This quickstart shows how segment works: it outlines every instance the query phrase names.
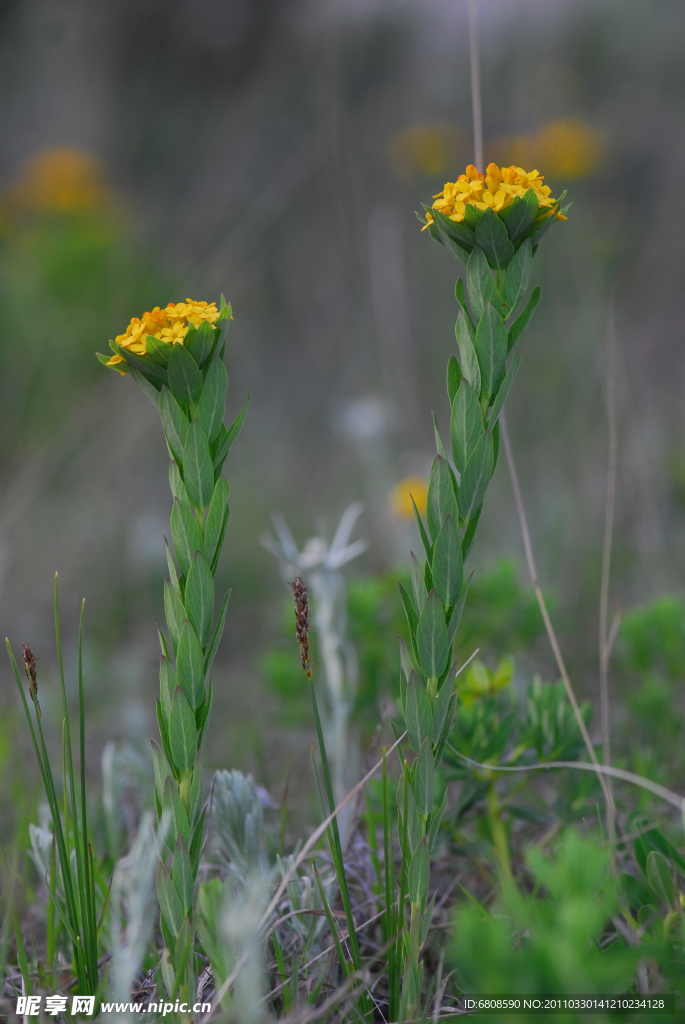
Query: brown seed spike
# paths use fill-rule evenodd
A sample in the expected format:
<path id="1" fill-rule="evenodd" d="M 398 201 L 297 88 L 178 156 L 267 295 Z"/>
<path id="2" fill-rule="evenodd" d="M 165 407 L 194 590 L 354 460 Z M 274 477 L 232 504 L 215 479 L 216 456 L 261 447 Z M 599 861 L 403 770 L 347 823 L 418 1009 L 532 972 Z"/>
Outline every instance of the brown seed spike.
<path id="1" fill-rule="evenodd" d="M 296 616 L 296 638 L 299 646 L 302 666 L 310 680 L 312 677 L 312 669 L 309 657 L 309 642 L 308 633 L 310 626 L 310 619 L 311 615 L 306 588 L 301 578 L 297 577 L 295 581 L 288 584 L 293 588 Z"/>
<path id="2" fill-rule="evenodd" d="M 28 644 L 23 643 L 23 657 L 26 674 L 29 684 L 29 692 L 31 699 L 36 707 L 40 717 L 42 717 L 42 713 L 37 695 L 36 657 Z"/>

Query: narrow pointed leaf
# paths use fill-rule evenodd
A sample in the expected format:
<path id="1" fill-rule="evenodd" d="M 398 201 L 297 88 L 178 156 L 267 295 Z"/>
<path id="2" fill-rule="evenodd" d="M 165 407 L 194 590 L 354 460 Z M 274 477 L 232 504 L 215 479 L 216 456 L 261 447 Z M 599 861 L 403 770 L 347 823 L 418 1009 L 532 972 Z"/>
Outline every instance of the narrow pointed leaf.
<path id="1" fill-rule="evenodd" d="M 440 531 L 445 515 L 451 515 L 456 522 L 457 516 L 457 501 L 451 476 L 447 462 L 438 455 L 433 464 L 429 484 L 427 504 L 427 514 L 428 526 L 433 542 Z"/>
<path id="2" fill-rule="evenodd" d="M 419 620 L 418 615 L 411 598 L 401 583 L 398 583 L 401 601 L 405 612 L 412 642 L 415 643 L 415 638 Z"/>
<path id="3" fill-rule="evenodd" d="M 420 515 L 413 497 L 410 494 L 417 529 L 428 561 L 430 561 L 432 554 L 432 546 L 429 540 Z"/>
<path id="4" fill-rule="evenodd" d="M 186 582 L 184 598 L 186 613 L 200 641 L 201 646 L 205 647 L 210 640 L 212 625 L 214 602 L 214 584 L 211 572 L 204 556 L 201 552 L 195 551 Z"/>
<path id="5" fill-rule="evenodd" d="M 190 506 L 190 503 L 185 486 L 183 483 L 178 465 L 176 461 L 171 461 L 169 471 L 169 480 L 172 496 L 188 506 Z M 179 464 L 182 464 L 182 460 Z"/>
<path id="6" fill-rule="evenodd" d="M 427 897 L 429 881 L 429 857 L 427 836 L 423 838 L 419 844 L 413 855 L 409 870 L 409 890 L 411 903 L 423 905 Z"/>
<path id="7" fill-rule="evenodd" d="M 423 741 L 432 734 L 432 715 L 429 698 L 424 684 L 416 672 L 412 671 L 408 679 L 405 701 L 405 722 L 410 742 L 412 747 L 417 754 L 420 750 Z"/>
<path id="8" fill-rule="evenodd" d="M 434 431 L 436 444 L 437 453 L 446 463 L 448 460 L 446 452 L 440 435 L 437 420 L 437 418 L 433 412 Z"/>
<path id="9" fill-rule="evenodd" d="M 183 453 L 189 425 L 189 421 L 174 396 L 165 384 L 160 391 L 160 409 L 164 431 L 173 457 L 181 468 L 183 465 Z M 183 347 L 177 345 L 173 348 Z"/>
<path id="10" fill-rule="evenodd" d="M 174 936 L 179 932 L 183 924 L 184 915 L 180 899 L 162 862 L 160 862 L 157 873 L 157 895 L 161 911 L 168 928 Z"/>
<path id="11" fill-rule="evenodd" d="M 225 408 L 227 385 L 227 374 L 223 362 L 216 356 L 212 361 L 208 369 L 201 397 L 198 406 L 198 419 L 210 442 L 214 440 L 218 433 L 223 420 Z"/>
<path id="12" fill-rule="evenodd" d="M 159 391 L 144 375 L 134 368 L 129 368 L 130 375 L 144 393 L 158 410 L 160 409 L 160 395 Z"/>
<path id="13" fill-rule="evenodd" d="M 224 476 L 220 476 L 216 483 L 208 511 L 205 526 L 205 554 L 207 561 L 211 567 L 214 561 L 222 534 L 222 529 L 227 508 L 227 504 L 230 492 L 230 487 Z"/>
<path id="14" fill-rule="evenodd" d="M 203 321 L 197 328 L 188 344 L 187 335 L 184 341 L 186 349 L 190 352 L 198 366 L 203 367 L 214 349 L 216 338 L 213 326 L 207 321 Z"/>
<path id="15" fill-rule="evenodd" d="M 436 590 L 434 588 L 429 594 L 424 605 L 418 624 L 416 636 L 418 654 L 420 667 L 427 677 L 440 678 L 446 666 L 449 650 L 448 637 L 442 602 Z"/>
<path id="16" fill-rule="evenodd" d="M 448 710 L 453 688 L 454 673 L 450 671 L 442 684 L 437 696 L 433 710 L 433 718 L 432 741 L 434 745 L 437 745 L 441 738 L 447 717 Z"/>
<path id="17" fill-rule="evenodd" d="M 492 435 L 489 430 L 482 435 L 467 464 L 463 473 L 459 490 L 459 513 L 463 522 L 468 522 L 482 503 L 485 493 L 494 469 L 494 456 Z"/>
<path id="18" fill-rule="evenodd" d="M 471 305 L 476 321 L 480 321 L 488 301 L 499 311 L 500 306 L 492 273 L 485 255 L 481 247 L 477 245 L 474 249 L 469 258 L 467 270 L 467 288 Z"/>
<path id="19" fill-rule="evenodd" d="M 178 646 L 176 670 L 179 684 L 186 696 L 190 705 L 193 709 L 199 707 L 204 699 L 204 676 L 202 651 L 199 640 L 189 620 L 186 618 L 182 631 Z"/>
<path id="20" fill-rule="evenodd" d="M 504 222 L 500 219 L 492 208 L 487 208 L 478 222 L 475 233 L 475 242 L 483 249 L 490 267 L 497 269 L 503 269 L 508 265 L 514 255 L 514 247 L 509 237 Z"/>
<path id="21" fill-rule="evenodd" d="M 160 698 L 165 715 L 168 721 L 174 692 L 177 686 L 176 674 L 170 662 L 166 657 L 162 657 L 160 664 Z"/>
<path id="22" fill-rule="evenodd" d="M 481 374 L 475 347 L 475 332 L 467 315 L 462 311 L 456 321 L 455 333 L 460 352 L 461 368 L 464 378 L 470 383 L 476 395 L 480 396 L 481 384 Z"/>
<path id="23" fill-rule="evenodd" d="M 177 835 L 171 872 L 171 880 L 181 903 L 184 914 L 189 914 L 192 908 L 193 886 L 193 874 L 187 845 L 181 836 Z"/>
<path id="24" fill-rule="evenodd" d="M 511 211 L 507 214 L 504 222 L 508 233 L 514 245 L 530 230 L 538 214 L 539 206 L 537 196 L 531 187 L 519 200 L 512 203 Z"/>
<path id="25" fill-rule="evenodd" d="M 505 319 L 513 313 L 526 292 L 532 267 L 532 248 L 530 240 L 526 239 L 520 247 L 507 268 L 501 290 L 501 301 Z"/>
<path id="26" fill-rule="evenodd" d="M 203 775 L 203 767 L 198 757 L 195 763 L 191 785 L 189 803 L 189 824 L 192 830 L 199 819 L 202 808 L 204 794 Z M 198 750 L 200 747 L 200 743 L 198 743 Z"/>
<path id="27" fill-rule="evenodd" d="M 426 817 L 432 812 L 435 771 L 435 764 L 431 747 L 430 737 L 426 736 L 422 743 L 415 768 L 414 793 L 419 813 L 422 817 Z"/>
<path id="28" fill-rule="evenodd" d="M 195 550 L 203 551 L 203 542 L 199 527 L 189 507 L 175 499 L 171 517 L 171 529 L 175 552 L 182 574 L 187 577 Z"/>
<path id="29" fill-rule="evenodd" d="M 463 280 L 460 276 L 455 283 L 455 296 L 470 322 L 472 321 L 466 299 Z"/>
<path id="30" fill-rule="evenodd" d="M 414 604 L 418 614 L 420 615 L 427 593 L 423 570 L 413 552 L 410 553 L 411 565 L 412 586 L 414 599 Z"/>
<path id="31" fill-rule="evenodd" d="M 153 759 L 153 765 L 155 785 L 155 792 L 156 798 L 159 804 L 159 815 L 161 818 L 161 810 L 164 793 L 164 788 L 166 779 L 169 775 L 163 754 L 159 747 L 155 742 L 151 740 L 151 744 Z"/>
<path id="32" fill-rule="evenodd" d="M 197 747 L 195 718 L 187 699 L 180 686 L 177 686 L 173 697 L 169 719 L 169 740 L 174 763 L 181 772 L 186 771 L 193 767 L 197 753 Z"/>
<path id="33" fill-rule="evenodd" d="M 183 344 L 173 344 L 169 359 L 167 370 L 168 386 L 175 399 L 182 405 L 188 406 L 199 401 L 203 386 L 203 377 L 196 361 Z"/>
<path id="34" fill-rule="evenodd" d="M 432 568 L 432 577 L 433 583 L 444 605 L 448 607 L 455 605 L 461 593 L 463 582 L 463 562 L 461 544 L 458 528 L 451 516 L 446 516 L 435 543 Z"/>
<path id="35" fill-rule="evenodd" d="M 447 389 L 450 406 L 452 405 L 462 379 L 462 372 L 458 361 L 454 355 L 451 355 L 448 362 L 447 373 Z"/>
<path id="36" fill-rule="evenodd" d="M 443 799 L 438 810 L 434 815 L 432 820 L 428 838 L 429 854 L 432 856 L 440 826 L 447 806 L 447 789 L 443 795 Z"/>
<path id="37" fill-rule="evenodd" d="M 463 473 L 467 462 L 484 430 L 483 417 L 478 399 L 468 380 L 464 378 L 460 385 L 452 407 L 450 426 L 452 454 L 455 466 L 459 473 Z"/>
<path id="38" fill-rule="evenodd" d="M 482 392 L 490 395 L 495 394 L 499 387 L 503 378 L 508 350 L 508 341 L 507 332 L 500 315 L 491 303 L 487 303 L 476 332 L 475 347 L 481 373 L 481 384 Z"/>
<path id="39" fill-rule="evenodd" d="M 204 663 L 204 671 L 205 677 L 209 672 L 223 633 L 227 611 L 227 607 L 231 592 L 230 588 L 225 594 L 210 643 L 205 656 Z"/>
<path id="40" fill-rule="evenodd" d="M 400 655 L 401 667 L 406 680 L 408 680 L 414 668 L 410 653 L 404 640 L 401 636 L 398 636 Z"/>
<path id="41" fill-rule="evenodd" d="M 497 422 L 510 388 L 518 372 L 520 364 L 520 355 L 517 353 L 513 356 L 511 365 L 498 392 L 489 417 L 488 426 L 492 430 Z"/>
<path id="42" fill-rule="evenodd" d="M 164 786 L 163 801 L 163 810 L 169 809 L 171 816 L 171 824 L 166 836 L 166 843 L 169 849 L 173 851 L 177 833 L 181 834 L 187 843 L 190 838 L 190 832 L 187 815 L 181 801 L 177 785 L 167 776 Z"/>
<path id="43" fill-rule="evenodd" d="M 189 427 L 183 454 L 184 481 L 188 495 L 193 506 L 199 509 L 205 509 L 210 503 L 214 489 L 214 471 L 207 436 L 198 422 L 194 420 Z"/>
<path id="44" fill-rule="evenodd" d="M 467 595 L 470 579 L 465 584 L 453 610 L 448 625 L 448 639 L 450 646 L 452 645 L 461 617 Z M 477 523 L 477 517 L 471 521 Z M 462 554 L 463 552 L 463 541 L 462 543 Z"/>
<path id="45" fill-rule="evenodd" d="M 541 290 L 540 286 L 536 286 L 531 295 L 524 309 L 512 324 L 508 332 L 508 351 L 511 352 L 516 345 L 526 329 L 531 318 L 540 301 L 541 295 Z"/>
<path id="46" fill-rule="evenodd" d="M 232 444 L 236 440 L 246 416 L 251 398 L 249 395 L 246 403 L 236 418 L 227 430 L 222 423 L 217 437 L 212 445 L 212 458 L 216 476 L 218 476 Z"/>
<path id="47" fill-rule="evenodd" d="M 166 619 L 174 655 L 176 655 L 181 634 L 186 615 L 181 599 L 177 590 L 167 578 L 164 582 L 164 599 L 165 615 Z"/>
<path id="48" fill-rule="evenodd" d="M 462 222 L 453 221 L 443 213 L 431 207 L 425 207 L 426 211 L 431 213 L 442 238 L 446 236 L 456 243 L 461 248 L 465 250 L 467 257 L 476 243 L 476 237 L 472 229 Z"/>

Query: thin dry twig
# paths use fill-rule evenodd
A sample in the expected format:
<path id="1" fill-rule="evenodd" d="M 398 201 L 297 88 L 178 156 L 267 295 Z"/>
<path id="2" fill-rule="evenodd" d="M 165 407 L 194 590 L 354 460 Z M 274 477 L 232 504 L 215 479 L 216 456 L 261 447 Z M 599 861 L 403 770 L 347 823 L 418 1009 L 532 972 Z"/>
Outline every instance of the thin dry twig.
<path id="1" fill-rule="evenodd" d="M 592 763 L 599 769 L 599 763 L 576 698 L 556 637 L 538 579 L 526 516 L 506 423 L 506 418 L 503 410 L 499 419 L 502 440 L 505 451 L 514 493 L 514 497 L 521 529 L 528 568 L 531 580 L 555 659 L 580 730 Z M 606 780 L 602 773 L 598 771 L 598 776 L 607 804 L 613 804 L 613 799 Z"/>

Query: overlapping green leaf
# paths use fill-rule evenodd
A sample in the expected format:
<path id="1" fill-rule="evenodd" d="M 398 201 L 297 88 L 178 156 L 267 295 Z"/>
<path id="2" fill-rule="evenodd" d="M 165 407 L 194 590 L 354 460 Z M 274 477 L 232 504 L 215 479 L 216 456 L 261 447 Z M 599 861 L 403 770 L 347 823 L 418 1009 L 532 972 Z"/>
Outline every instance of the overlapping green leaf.
<path id="1" fill-rule="evenodd" d="M 459 513 L 463 521 L 469 521 L 481 504 L 494 469 L 494 452 L 491 432 L 487 430 L 481 437 L 468 462 L 461 479 L 458 498 Z"/>

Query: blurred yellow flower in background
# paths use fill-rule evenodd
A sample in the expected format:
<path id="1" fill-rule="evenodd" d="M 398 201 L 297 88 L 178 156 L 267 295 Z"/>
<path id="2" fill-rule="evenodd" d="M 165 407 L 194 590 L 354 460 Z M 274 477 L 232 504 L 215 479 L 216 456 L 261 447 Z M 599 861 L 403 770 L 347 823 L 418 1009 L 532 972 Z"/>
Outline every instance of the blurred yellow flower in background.
<path id="1" fill-rule="evenodd" d="M 393 510 L 399 518 L 413 520 L 414 516 L 412 501 L 412 496 L 420 515 L 424 515 L 427 507 L 428 483 L 421 477 L 407 477 L 398 483 L 392 493 L 391 499 Z"/>
<path id="2" fill-rule="evenodd" d="M 579 119 L 570 118 L 551 121 L 537 133 L 504 137 L 494 141 L 490 147 L 497 158 L 506 163 L 544 166 L 549 177 L 568 179 L 578 179 L 589 176 L 600 167 L 605 155 L 606 145 L 604 137 L 601 132 Z"/>
<path id="3" fill-rule="evenodd" d="M 494 672 L 489 670 L 480 660 L 476 659 L 469 665 L 459 688 L 459 704 L 465 707 L 469 707 L 482 698 L 495 696 L 497 692 L 510 684 L 513 676 L 514 665 L 511 658 L 503 658 Z"/>
<path id="4" fill-rule="evenodd" d="M 115 338 L 120 346 L 129 350 L 137 355 L 144 355 L 146 351 L 146 340 L 149 335 L 168 344 L 182 343 L 190 325 L 197 326 L 205 320 L 214 325 L 220 314 L 215 302 L 210 304 L 204 301 L 197 301 L 187 298 L 185 302 L 170 303 L 163 309 L 156 307 L 151 311 L 146 311 L 140 318 L 136 317 L 132 318 L 125 332 Z M 105 365 L 113 366 L 124 361 L 122 355 L 114 354 Z"/>
<path id="5" fill-rule="evenodd" d="M 455 161 L 461 137 L 457 129 L 449 123 L 437 123 L 423 125 L 419 124 L 408 126 L 397 133 L 391 140 L 388 147 L 388 156 L 393 171 L 402 181 L 413 181 L 418 175 L 433 176 L 442 176 Z"/>
<path id="6" fill-rule="evenodd" d="M 102 204 L 108 197 L 108 190 L 105 183 L 103 167 L 97 158 L 84 152 L 68 148 L 56 148 L 36 155 L 26 162 L 20 170 L 11 193 L 12 205 L 20 209 L 39 213 L 68 212 L 87 210 Z"/>
<path id="7" fill-rule="evenodd" d="M 536 170 L 528 172 L 519 166 L 500 167 L 494 163 L 489 163 L 484 176 L 473 164 L 467 166 L 464 174 L 460 175 L 455 182 L 447 182 L 443 190 L 434 197 L 433 207 L 453 221 L 459 222 L 464 220 L 466 206 L 471 205 L 483 211 L 489 207 L 498 212 L 510 205 L 516 197 L 522 197 L 528 189 L 534 189 L 540 209 L 553 207 L 556 201 L 551 195 L 551 188 L 543 183 L 543 176 Z M 427 210 L 427 222 L 422 231 L 434 223 L 431 214 Z M 567 219 L 561 214 L 557 214 L 557 219 Z"/>

